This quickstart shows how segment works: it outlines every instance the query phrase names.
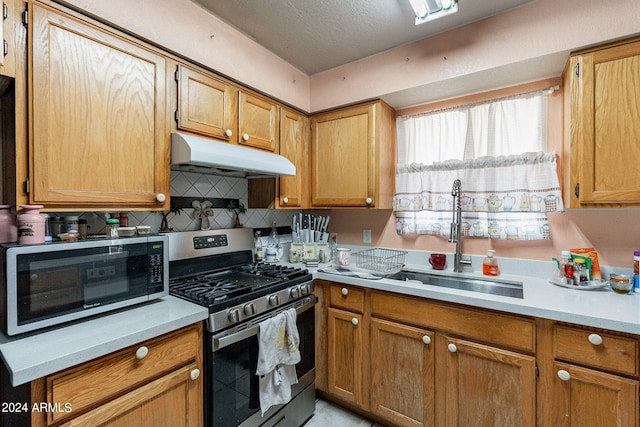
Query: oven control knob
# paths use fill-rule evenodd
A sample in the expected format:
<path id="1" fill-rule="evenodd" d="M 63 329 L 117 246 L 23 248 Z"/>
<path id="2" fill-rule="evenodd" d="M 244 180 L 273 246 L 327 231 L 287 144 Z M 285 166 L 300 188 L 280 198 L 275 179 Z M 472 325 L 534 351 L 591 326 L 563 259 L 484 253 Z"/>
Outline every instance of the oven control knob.
<path id="1" fill-rule="evenodd" d="M 301 297 L 309 294 L 309 289 L 307 284 L 301 284 L 299 287 Z"/>
<path id="2" fill-rule="evenodd" d="M 298 286 L 294 287 L 292 287 L 289 292 L 291 298 L 299 298 L 300 296 L 300 290 Z"/>
<path id="3" fill-rule="evenodd" d="M 252 303 L 248 303 L 243 306 L 243 311 L 246 316 L 248 316 L 256 314 L 256 310 L 254 304 Z"/>
<path id="4" fill-rule="evenodd" d="M 232 309 L 228 311 L 227 316 L 227 317 L 230 322 L 239 322 L 240 318 L 240 313 L 239 309 Z"/>
<path id="5" fill-rule="evenodd" d="M 268 298 L 268 304 L 273 307 L 278 306 L 280 303 L 280 299 L 278 295 L 270 295 Z"/>

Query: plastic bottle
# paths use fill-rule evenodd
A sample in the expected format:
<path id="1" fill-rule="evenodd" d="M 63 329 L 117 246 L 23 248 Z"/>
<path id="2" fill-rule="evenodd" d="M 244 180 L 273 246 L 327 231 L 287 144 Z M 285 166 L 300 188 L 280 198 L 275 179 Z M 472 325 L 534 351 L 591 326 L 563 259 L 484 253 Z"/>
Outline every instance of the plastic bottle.
<path id="1" fill-rule="evenodd" d="M 483 261 L 483 274 L 490 276 L 496 276 L 500 275 L 498 263 L 494 256 L 495 250 L 488 250 L 487 255 Z"/>
<path id="2" fill-rule="evenodd" d="M 634 251 L 634 283 L 634 287 L 636 290 L 636 292 L 640 292 L 640 251 Z"/>
<path id="3" fill-rule="evenodd" d="M 588 281 L 588 273 L 586 265 L 585 260 L 580 258 L 573 259 L 574 267 L 574 284 L 578 285 L 579 283 Z"/>
<path id="4" fill-rule="evenodd" d="M 560 270 L 562 274 L 562 283 L 573 285 L 574 283 L 574 265 L 571 259 L 571 255 L 569 250 L 563 250 L 561 253 L 560 266 Z"/>

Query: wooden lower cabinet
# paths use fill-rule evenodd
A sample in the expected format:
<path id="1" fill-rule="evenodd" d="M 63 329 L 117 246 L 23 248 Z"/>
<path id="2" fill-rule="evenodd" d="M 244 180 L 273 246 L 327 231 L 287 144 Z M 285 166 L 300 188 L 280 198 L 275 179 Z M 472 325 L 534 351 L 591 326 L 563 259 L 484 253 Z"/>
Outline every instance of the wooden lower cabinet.
<path id="1" fill-rule="evenodd" d="M 62 426 L 84 426 L 88 427 L 101 426 L 173 426 L 177 427 L 201 425 L 202 413 L 198 413 L 198 408 L 203 407 L 197 403 L 201 398 L 196 381 L 191 379 L 192 373 L 198 370 L 198 366 L 194 363 L 166 375 L 105 404 L 70 421 L 62 424 Z"/>
<path id="2" fill-rule="evenodd" d="M 318 394 L 388 426 L 421 426 L 622 427 L 638 427 L 640 423 L 640 336 L 489 310 L 321 280 L 315 280 L 315 291 L 320 301 L 316 309 Z"/>
<path id="3" fill-rule="evenodd" d="M 538 320 L 541 332 L 538 340 L 541 346 L 548 349 L 544 358 L 540 358 L 540 381 L 547 393 L 538 393 L 538 424 L 543 426 L 576 427 L 606 427 L 610 426 L 625 427 L 637 427 L 640 423 L 639 395 L 640 341 L 638 336 L 568 324 L 562 324 L 546 320 Z"/>
<path id="4" fill-rule="evenodd" d="M 638 426 L 638 398 L 639 392 L 638 381 L 579 366 L 557 362 L 554 364 L 556 374 L 553 383 L 554 418 L 550 421 L 549 425 L 561 427 L 629 427 Z"/>
<path id="5" fill-rule="evenodd" d="M 198 323 L 124 349 L 100 358 L 32 382 L 31 392 L 32 402 L 47 405 L 47 412 L 32 412 L 31 425 L 35 427 L 56 426 L 147 426 L 188 427 L 203 426 L 202 324 Z"/>
<path id="6" fill-rule="evenodd" d="M 536 362 L 534 357 L 464 340 L 447 337 L 443 339 L 446 345 L 443 383 L 437 383 L 446 390 L 445 402 L 446 406 L 446 426 L 511 426 L 533 427 L 537 424 L 535 420 L 536 396 Z"/>
<path id="7" fill-rule="evenodd" d="M 423 329 L 375 318 L 370 321 L 371 361 L 371 411 L 396 425 L 409 427 L 418 426 L 435 426 L 434 414 L 434 393 L 435 333 Z"/>
<path id="8" fill-rule="evenodd" d="M 362 320 L 362 315 L 333 308 L 328 308 L 328 349 L 329 355 L 327 359 L 328 365 L 328 386 L 329 392 L 340 398 L 359 406 L 363 406 L 362 400 L 363 390 L 362 360 L 364 355 L 362 347 L 364 326 Z"/>

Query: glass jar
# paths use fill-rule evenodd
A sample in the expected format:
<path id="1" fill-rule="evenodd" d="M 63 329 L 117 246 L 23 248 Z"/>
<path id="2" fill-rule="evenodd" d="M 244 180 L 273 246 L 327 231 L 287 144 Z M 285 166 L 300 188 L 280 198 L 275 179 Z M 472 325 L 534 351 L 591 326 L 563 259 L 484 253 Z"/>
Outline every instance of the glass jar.
<path id="1" fill-rule="evenodd" d="M 277 232 L 276 223 L 275 220 L 272 224 L 271 231 L 268 237 L 267 242 L 268 247 L 276 247 L 276 248 L 280 246 L 280 241 L 278 233 Z"/>
<path id="2" fill-rule="evenodd" d="M 77 216 L 67 216 L 66 218 L 65 216 L 66 232 L 69 233 L 78 233 L 78 225 L 79 217 Z"/>
<path id="3" fill-rule="evenodd" d="M 80 238 L 85 239 L 87 238 L 88 228 L 88 223 L 86 219 L 79 219 L 78 224 L 78 230 L 80 237 Z"/>
<path id="4" fill-rule="evenodd" d="M 106 238 L 109 239 L 118 239 L 119 236 L 118 233 L 119 220 L 115 218 L 110 218 L 106 220 Z"/>
<path id="5" fill-rule="evenodd" d="M 588 281 L 588 273 L 586 265 L 584 259 L 578 258 L 573 259 L 574 265 L 574 271 L 575 285 L 579 285 L 580 283 Z"/>
<path id="6" fill-rule="evenodd" d="M 66 231 L 66 225 L 63 217 L 55 217 L 51 218 L 50 224 L 51 230 L 51 234 L 54 239 L 58 238 L 59 234 L 67 232 Z"/>

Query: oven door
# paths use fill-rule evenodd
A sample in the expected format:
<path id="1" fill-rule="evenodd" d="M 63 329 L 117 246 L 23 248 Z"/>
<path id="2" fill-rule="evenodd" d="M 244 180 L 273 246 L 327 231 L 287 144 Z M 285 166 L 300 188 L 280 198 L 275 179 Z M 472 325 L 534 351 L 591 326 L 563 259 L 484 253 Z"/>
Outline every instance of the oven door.
<path id="1" fill-rule="evenodd" d="M 210 359 L 207 363 L 205 402 L 205 414 L 207 425 L 216 427 L 239 426 L 300 425 L 313 414 L 315 407 L 315 337 L 314 306 L 318 300 L 315 296 L 311 295 L 283 307 L 211 337 L 207 341 L 210 346 L 206 352 Z M 262 416 L 260 411 L 258 378 L 256 371 L 258 356 L 258 334 L 260 322 L 294 306 L 297 312 L 297 326 L 300 338 L 299 350 L 301 354 L 301 361 L 295 366 L 299 383 L 292 386 L 292 400 L 290 404 L 274 406 Z M 286 406 L 299 405 L 295 411 L 286 411 Z"/>

